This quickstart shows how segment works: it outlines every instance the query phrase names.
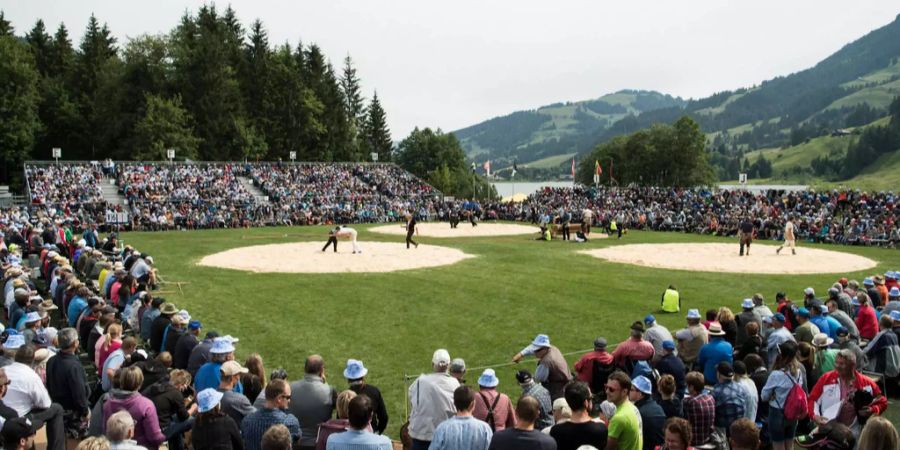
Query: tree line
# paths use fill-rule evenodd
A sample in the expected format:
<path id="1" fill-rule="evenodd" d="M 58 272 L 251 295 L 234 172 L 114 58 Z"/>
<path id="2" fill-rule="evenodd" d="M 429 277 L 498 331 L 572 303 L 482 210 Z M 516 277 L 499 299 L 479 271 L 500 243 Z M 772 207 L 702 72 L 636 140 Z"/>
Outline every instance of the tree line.
<path id="1" fill-rule="evenodd" d="M 214 5 L 203 5 L 195 14 L 185 13 L 176 27 L 167 34 L 138 36 L 121 45 L 106 26 L 92 14 L 80 43 L 74 46 L 64 23 L 51 34 L 41 19 L 21 37 L 0 11 L 0 77 L 5 85 L 0 90 L 0 180 L 17 176 L 23 160 L 51 158 L 51 148 L 62 147 L 64 159 L 81 160 L 110 158 L 128 160 L 164 160 L 168 147 L 176 150 L 177 158 L 208 160 L 286 160 L 294 150 L 299 161 L 364 161 L 377 152 L 380 162 L 392 159 L 392 139 L 377 91 L 367 101 L 351 57 L 347 56 L 338 72 L 316 44 L 271 45 L 264 24 L 257 19 L 246 30 L 231 7 L 219 12 Z"/>

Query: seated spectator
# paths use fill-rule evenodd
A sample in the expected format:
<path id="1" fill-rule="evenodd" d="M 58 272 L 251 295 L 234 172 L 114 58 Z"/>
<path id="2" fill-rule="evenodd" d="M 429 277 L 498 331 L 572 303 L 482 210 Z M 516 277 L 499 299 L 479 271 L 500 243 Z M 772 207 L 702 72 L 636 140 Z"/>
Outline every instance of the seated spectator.
<path id="1" fill-rule="evenodd" d="M 146 448 L 140 445 L 134 440 L 135 422 L 127 411 L 122 410 L 110 416 L 106 423 L 106 437 L 110 440 L 110 450 L 146 450 Z"/>
<path id="2" fill-rule="evenodd" d="M 152 401 L 156 409 L 160 429 L 166 438 L 170 450 L 182 450 L 184 446 L 184 433 L 192 428 L 194 421 L 193 416 L 197 410 L 197 404 L 185 399 L 184 392 L 190 389 L 191 381 L 190 374 L 183 370 L 177 369 L 171 372 L 170 376 L 154 383 L 142 391 L 143 395 Z"/>
<path id="3" fill-rule="evenodd" d="M 729 428 L 729 442 L 732 450 L 757 450 L 760 446 L 759 430 L 756 425 L 752 420 L 745 418 L 734 421 Z"/>
<path id="4" fill-rule="evenodd" d="M 252 353 L 248 358 L 245 365 L 248 371 L 242 375 L 240 380 L 244 387 L 244 394 L 250 402 L 252 404 L 261 393 L 266 384 L 266 377 L 265 370 L 262 358 L 258 353 Z"/>
<path id="5" fill-rule="evenodd" d="M 223 394 L 213 389 L 207 389 L 199 392 L 197 397 L 199 413 L 192 434 L 193 446 L 195 450 L 241 450 L 245 448 L 242 438 L 237 426 L 231 417 L 221 411 L 220 404 Z M 258 449 L 262 438 L 261 433 L 259 439 L 254 441 Z"/>
<path id="6" fill-rule="evenodd" d="M 895 426 L 888 419 L 878 416 L 869 419 L 861 432 L 858 443 L 859 450 L 888 450 L 900 448 L 900 436 Z"/>
<path id="7" fill-rule="evenodd" d="M 691 446 L 692 441 L 691 426 L 687 420 L 679 417 L 671 417 L 666 421 L 665 428 L 665 438 L 664 445 L 656 447 L 657 450 L 691 450 L 695 448 Z"/>
<path id="8" fill-rule="evenodd" d="M 277 424 L 269 428 L 263 435 L 261 446 L 261 450 L 291 450 L 292 446 L 292 441 L 290 432 L 285 425 Z"/>
<path id="9" fill-rule="evenodd" d="M 287 412 L 291 396 L 291 386 L 286 381 L 279 379 L 274 379 L 266 386 L 265 395 L 266 402 L 264 407 L 245 417 L 241 427 L 241 432 L 246 450 L 259 450 L 263 434 L 272 426 L 278 424 L 285 425 L 290 431 L 292 442 L 297 444 L 301 436 L 300 424 L 295 416 Z M 217 395 L 216 398 L 222 398 Z"/>
<path id="10" fill-rule="evenodd" d="M 142 372 L 137 367 L 127 367 L 119 370 L 117 374 L 119 390 L 113 390 L 110 397 L 103 407 L 103 421 L 104 425 L 115 412 L 126 410 L 134 420 L 135 424 L 134 440 L 140 445 L 151 449 L 155 449 L 166 440 L 160 429 L 157 412 L 154 403 L 138 392 L 144 380 Z"/>
<path id="11" fill-rule="evenodd" d="M 221 401 L 221 410 L 232 418 L 240 428 L 244 417 L 256 411 L 247 397 L 242 394 L 235 392 L 234 388 L 239 381 L 242 375 L 246 374 L 248 370 L 235 361 L 228 361 L 221 365 L 221 381 L 217 390 L 223 394 Z"/>
<path id="12" fill-rule="evenodd" d="M 337 391 L 325 382 L 325 363 L 320 355 L 312 355 L 306 358 L 304 369 L 305 374 L 303 379 L 291 383 L 291 390 L 294 395 L 289 404 L 289 411 L 300 420 L 301 428 L 303 434 L 301 438 L 301 447 L 315 448 L 317 425 L 330 419 L 335 407 Z"/>
<path id="13" fill-rule="evenodd" d="M 612 355 L 614 359 L 614 363 L 619 367 L 625 369 L 626 372 L 630 372 L 635 362 L 642 361 L 648 361 L 653 357 L 654 353 L 653 344 L 643 340 L 644 326 L 641 322 L 637 321 L 631 325 L 630 339 L 618 344 Z"/>

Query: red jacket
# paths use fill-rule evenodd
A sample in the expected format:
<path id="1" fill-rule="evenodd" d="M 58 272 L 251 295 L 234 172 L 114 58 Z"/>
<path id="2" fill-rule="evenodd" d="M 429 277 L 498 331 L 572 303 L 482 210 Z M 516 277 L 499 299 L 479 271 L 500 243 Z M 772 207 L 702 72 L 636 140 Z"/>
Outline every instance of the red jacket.
<path id="1" fill-rule="evenodd" d="M 840 397 L 838 394 L 836 399 L 828 396 L 823 397 L 823 392 L 827 386 L 839 384 L 839 376 L 837 370 L 832 370 L 822 375 L 808 396 L 808 413 L 811 418 L 822 416 L 825 410 L 833 406 L 835 401 L 840 402 Z M 869 387 L 875 399 L 870 405 L 873 415 L 880 415 L 887 407 L 887 398 L 883 396 L 878 385 L 869 378 L 855 370 L 855 379 L 853 386 L 855 390 L 859 390 Z"/>
<path id="2" fill-rule="evenodd" d="M 879 331 L 878 321 L 874 309 L 869 305 L 864 305 L 859 308 L 855 322 L 860 333 L 860 337 L 870 341 Z"/>

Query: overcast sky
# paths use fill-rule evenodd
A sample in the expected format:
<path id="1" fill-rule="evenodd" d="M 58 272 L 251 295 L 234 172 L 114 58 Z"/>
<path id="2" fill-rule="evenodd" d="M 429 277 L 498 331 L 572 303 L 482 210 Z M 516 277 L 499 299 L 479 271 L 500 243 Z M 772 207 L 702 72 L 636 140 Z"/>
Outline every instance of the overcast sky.
<path id="1" fill-rule="evenodd" d="M 896 19 L 900 7 L 889 1 L 779 0 L 685 0 L 577 1 L 515 0 L 503 1 L 325 0 L 315 1 L 234 0 L 230 2 L 246 26 L 257 17 L 265 23 L 272 44 L 316 42 L 337 67 L 348 52 L 354 60 L 367 97 L 376 89 L 387 113 L 394 140 L 401 140 L 416 126 L 456 130 L 496 116 L 557 102 L 589 99 L 622 89 L 654 90 L 685 98 L 700 98 L 719 91 L 754 85 L 763 80 L 808 68 L 853 40 Z M 51 31 L 64 21 L 77 45 L 92 11 L 123 43 L 131 36 L 169 32 L 186 10 L 194 12 L 202 2 L 182 0 L 133 1 L 129 0 L 0 0 L 0 6 L 19 34 L 24 34 L 41 17 Z M 230 3 L 218 1 L 217 6 L 223 9 Z"/>

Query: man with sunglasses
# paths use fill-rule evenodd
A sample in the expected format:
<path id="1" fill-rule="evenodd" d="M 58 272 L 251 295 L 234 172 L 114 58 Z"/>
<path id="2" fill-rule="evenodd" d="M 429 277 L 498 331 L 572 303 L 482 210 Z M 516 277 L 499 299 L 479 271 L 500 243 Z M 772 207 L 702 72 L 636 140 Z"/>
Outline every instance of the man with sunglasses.
<path id="1" fill-rule="evenodd" d="M 565 399 L 572 411 L 571 419 L 565 422 L 558 423 L 550 429 L 550 436 L 556 440 L 558 450 L 576 450 L 585 444 L 600 449 L 607 448 L 607 427 L 601 422 L 594 422 L 590 416 L 593 404 L 590 389 L 586 383 L 576 380 L 567 384 L 564 391 Z"/>
<path id="2" fill-rule="evenodd" d="M 299 448 L 298 442 L 301 436 L 300 423 L 295 416 L 286 411 L 290 403 L 291 397 L 291 387 L 285 380 L 277 379 L 272 381 L 265 387 L 265 407 L 245 417 L 241 425 L 241 430 L 246 450 L 261 450 L 262 435 L 271 427 L 278 424 L 285 425 L 290 432 L 295 448 Z"/>
<path id="3" fill-rule="evenodd" d="M 616 405 L 616 412 L 609 422 L 609 434 L 605 450 L 642 450 L 643 442 L 640 413 L 637 407 L 630 401 L 629 396 L 632 386 L 631 378 L 623 372 L 617 371 L 610 375 L 606 388 L 607 399 Z"/>

